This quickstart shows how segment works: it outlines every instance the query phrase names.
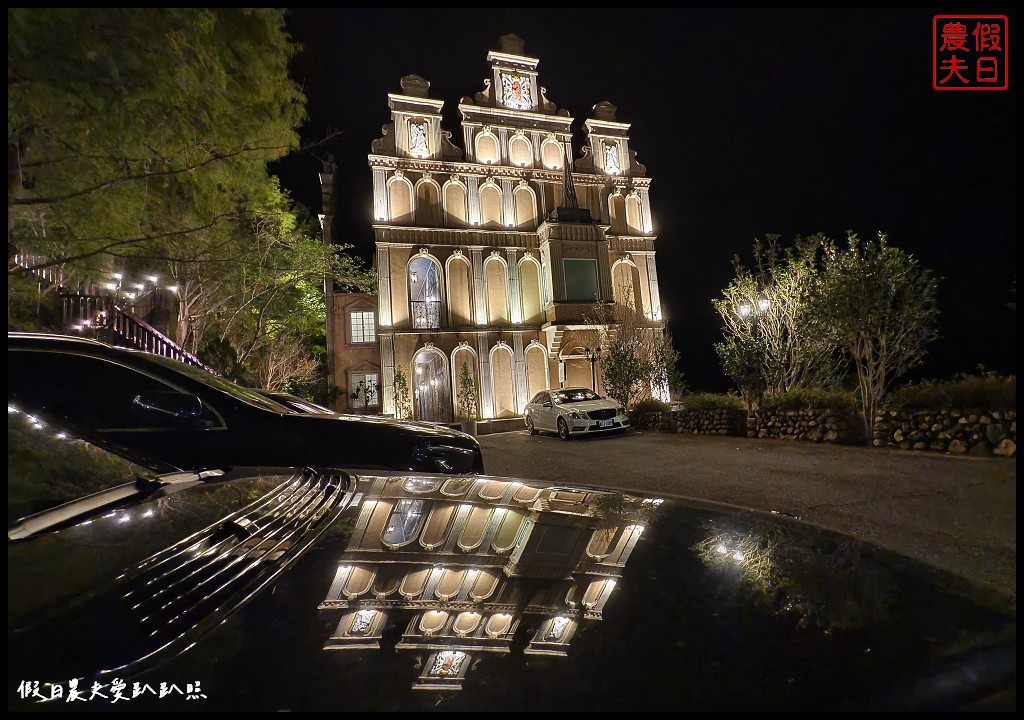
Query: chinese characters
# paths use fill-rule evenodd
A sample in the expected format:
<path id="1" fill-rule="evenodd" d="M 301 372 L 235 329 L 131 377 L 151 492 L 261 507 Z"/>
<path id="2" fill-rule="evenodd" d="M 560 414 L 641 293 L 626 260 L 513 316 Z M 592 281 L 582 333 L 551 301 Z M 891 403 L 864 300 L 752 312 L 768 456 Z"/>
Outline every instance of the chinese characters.
<path id="1" fill-rule="evenodd" d="M 1007 17 L 990 15 L 964 16 L 936 15 L 933 19 L 933 87 L 937 90 L 1005 90 L 1008 86 L 1006 62 L 1007 58 L 1008 32 Z"/>
<path id="2" fill-rule="evenodd" d="M 127 702 L 148 696 L 158 699 L 179 697 L 188 700 L 208 699 L 199 681 L 185 684 L 184 689 L 177 684 L 162 682 L 155 686 L 148 683 L 135 682 L 130 685 L 123 679 L 115 678 L 108 684 L 95 681 L 89 686 L 81 685 L 79 677 L 68 680 L 66 686 L 62 683 L 49 683 L 31 680 L 24 680 L 19 683 L 17 690 L 18 697 L 23 700 L 30 700 L 38 703 L 49 702 L 61 702 L 68 703 L 97 701 L 110 703 Z"/>

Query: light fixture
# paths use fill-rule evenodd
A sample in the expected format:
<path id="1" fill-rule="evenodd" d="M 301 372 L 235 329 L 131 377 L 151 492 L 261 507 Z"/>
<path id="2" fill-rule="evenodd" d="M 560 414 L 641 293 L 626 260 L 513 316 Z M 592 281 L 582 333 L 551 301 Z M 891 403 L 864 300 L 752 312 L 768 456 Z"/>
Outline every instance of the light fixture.
<path id="1" fill-rule="evenodd" d="M 417 283 L 417 272 L 413 271 L 411 274 L 411 281 L 413 284 Z"/>
<path id="2" fill-rule="evenodd" d="M 158 276 L 152 275 L 146 277 L 151 282 L 155 284 L 157 283 L 159 279 Z"/>

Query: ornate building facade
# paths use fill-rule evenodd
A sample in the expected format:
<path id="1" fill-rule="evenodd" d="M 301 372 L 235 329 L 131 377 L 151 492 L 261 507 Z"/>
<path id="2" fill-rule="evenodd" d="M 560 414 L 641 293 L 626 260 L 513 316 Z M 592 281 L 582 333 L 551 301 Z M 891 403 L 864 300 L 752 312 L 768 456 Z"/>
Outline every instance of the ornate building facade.
<path id="1" fill-rule="evenodd" d="M 647 332 L 664 332 L 664 319 L 659 296 L 649 192 L 650 181 L 630 146 L 629 124 L 617 121 L 615 105 L 600 101 L 583 125 L 585 136 L 580 154 L 569 169 L 565 160 L 572 157 L 572 116 L 549 100 L 538 73 L 539 60 L 523 54 L 523 40 L 508 34 L 487 57 L 490 68 L 482 91 L 459 101 L 462 148 L 442 126 L 443 100 L 429 97 L 429 82 L 415 74 L 401 78 L 401 92 L 387 95 L 392 117 L 367 158 L 373 176 L 375 265 L 379 278 L 376 331 L 380 349 L 380 412 L 448 423 L 459 417 L 458 379 L 467 364 L 478 387 L 476 418 L 514 418 L 537 392 L 554 387 L 600 385 L 598 348 L 614 327 L 606 325 L 616 308 L 629 310 Z M 396 407 L 395 373 L 409 381 L 408 407 Z M 335 362 L 334 381 L 348 382 L 343 362 Z M 342 339 L 347 330 L 337 328 L 333 334 Z"/>

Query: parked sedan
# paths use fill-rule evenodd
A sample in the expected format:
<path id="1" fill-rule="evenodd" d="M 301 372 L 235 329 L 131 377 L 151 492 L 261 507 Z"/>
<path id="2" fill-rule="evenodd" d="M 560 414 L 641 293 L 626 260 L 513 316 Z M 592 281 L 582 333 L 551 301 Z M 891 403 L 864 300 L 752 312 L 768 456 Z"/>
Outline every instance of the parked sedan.
<path id="1" fill-rule="evenodd" d="M 223 468 L 239 465 L 336 467 L 449 472 L 483 472 L 483 459 L 478 441 L 470 435 L 447 428 L 384 418 L 295 410 L 262 394 L 181 362 L 150 353 L 117 347 L 89 339 L 44 334 L 8 333 L 8 404 L 44 419 L 70 426 L 76 433 L 159 471 Z"/>
<path id="2" fill-rule="evenodd" d="M 572 387 L 538 392 L 525 407 L 524 420 L 530 435 L 542 431 L 556 432 L 564 441 L 576 436 L 611 432 L 622 432 L 629 427 L 628 417 L 622 405 L 613 400 L 604 398 L 587 388 Z"/>
<path id="3" fill-rule="evenodd" d="M 771 514 L 587 485 L 556 485 L 506 477 L 373 471 L 232 469 L 155 475 L 70 434 L 72 429 L 8 408 L 8 710 L 219 712 L 622 712 L 1015 710 L 1015 611 L 990 605 L 959 580 L 869 544 Z"/>

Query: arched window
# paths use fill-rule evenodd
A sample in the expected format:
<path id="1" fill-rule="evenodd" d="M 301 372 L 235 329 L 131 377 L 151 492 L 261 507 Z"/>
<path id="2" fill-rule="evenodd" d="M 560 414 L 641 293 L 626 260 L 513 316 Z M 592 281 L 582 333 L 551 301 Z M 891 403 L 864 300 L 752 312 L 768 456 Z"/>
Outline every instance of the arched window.
<path id="1" fill-rule="evenodd" d="M 549 387 L 547 363 L 547 354 L 543 346 L 535 342 L 526 348 L 525 354 L 527 381 L 527 396 L 531 398 Z"/>
<path id="2" fill-rule="evenodd" d="M 487 301 L 487 316 L 489 325 L 500 325 L 507 324 L 509 319 L 508 302 L 508 287 L 506 265 L 500 257 L 491 256 L 485 263 L 484 271 L 486 283 Z"/>
<path id="3" fill-rule="evenodd" d="M 480 376 L 475 354 L 473 350 L 467 346 L 459 346 L 453 351 L 451 369 L 452 376 L 451 381 L 455 411 L 457 417 L 465 419 L 479 418 Z M 472 376 L 476 402 L 475 407 L 470 401 L 471 396 L 467 393 L 465 404 L 462 400 L 463 365 L 467 365 Z"/>
<path id="4" fill-rule="evenodd" d="M 533 325 L 540 325 L 543 319 L 542 312 L 542 290 L 540 276 L 540 267 L 536 260 L 529 258 L 525 258 L 519 263 L 520 283 L 520 291 L 522 303 L 522 323 Z"/>
<path id="5" fill-rule="evenodd" d="M 509 147 L 510 160 L 513 165 L 521 167 L 532 166 L 533 162 L 532 152 L 533 150 L 531 143 L 525 138 L 521 136 L 514 136 L 510 142 Z"/>
<path id="6" fill-rule="evenodd" d="M 444 218 L 446 227 L 465 227 L 467 223 L 467 199 L 465 187 L 460 182 L 449 181 L 444 188 Z"/>
<path id="7" fill-rule="evenodd" d="M 558 141 L 551 139 L 547 139 L 542 143 L 541 150 L 542 161 L 545 167 L 552 169 L 561 169 L 563 165 L 563 145 Z"/>
<path id="8" fill-rule="evenodd" d="M 389 218 L 391 223 L 400 224 L 407 224 L 413 221 L 413 189 L 411 183 L 403 177 L 393 177 L 388 183 Z"/>
<path id="9" fill-rule="evenodd" d="M 476 138 L 476 155 L 478 162 L 486 164 L 494 164 L 498 162 L 499 158 L 499 147 L 497 137 L 490 133 L 479 133 Z"/>
<path id="10" fill-rule="evenodd" d="M 473 285 L 471 266 L 467 258 L 461 255 L 454 255 L 446 262 L 449 320 L 449 327 L 456 327 L 470 326 L 474 324 L 474 318 L 472 297 Z"/>
<path id="11" fill-rule="evenodd" d="M 433 329 L 440 328 L 441 305 L 441 281 L 439 264 L 433 259 L 422 254 L 411 260 L 408 266 L 408 289 L 410 304 L 410 315 L 412 327 L 423 329 Z"/>
<path id="12" fill-rule="evenodd" d="M 611 224 L 611 232 L 614 234 L 626 234 L 628 231 L 626 220 L 625 198 L 619 193 L 611 193 L 608 198 L 609 216 Z"/>
<path id="13" fill-rule="evenodd" d="M 625 205 L 626 207 L 626 219 L 629 232 L 633 234 L 639 234 L 643 232 L 642 225 L 640 200 L 635 194 L 631 194 L 626 199 Z"/>
<path id="14" fill-rule="evenodd" d="M 613 290 L 616 303 L 634 312 L 642 309 L 641 281 L 638 268 L 630 261 L 622 260 L 615 263 L 613 267 Z"/>
<path id="15" fill-rule="evenodd" d="M 451 418 L 451 403 L 448 379 L 449 375 L 445 355 L 434 347 L 421 348 L 413 357 L 412 388 L 413 392 L 415 419 L 428 422 L 449 422 Z"/>
<path id="16" fill-rule="evenodd" d="M 498 228 L 502 226 L 501 194 L 499 189 L 496 185 L 490 184 L 485 184 L 480 191 L 481 226 L 486 227 Z"/>
<path id="17" fill-rule="evenodd" d="M 416 207 L 416 225 L 430 227 L 440 227 L 440 191 L 437 184 L 431 180 L 421 180 L 416 187 L 417 202 Z"/>
<path id="18" fill-rule="evenodd" d="M 516 189 L 513 197 L 514 201 L 516 217 L 516 227 L 520 230 L 532 230 L 536 229 L 536 203 L 534 194 L 530 188 L 521 186 Z"/>
<path id="19" fill-rule="evenodd" d="M 513 382 L 513 358 L 511 350 L 507 345 L 502 344 L 494 347 L 491 352 L 492 385 L 494 402 L 494 417 L 499 418 L 515 416 L 519 412 L 515 405 L 515 394 Z"/>

